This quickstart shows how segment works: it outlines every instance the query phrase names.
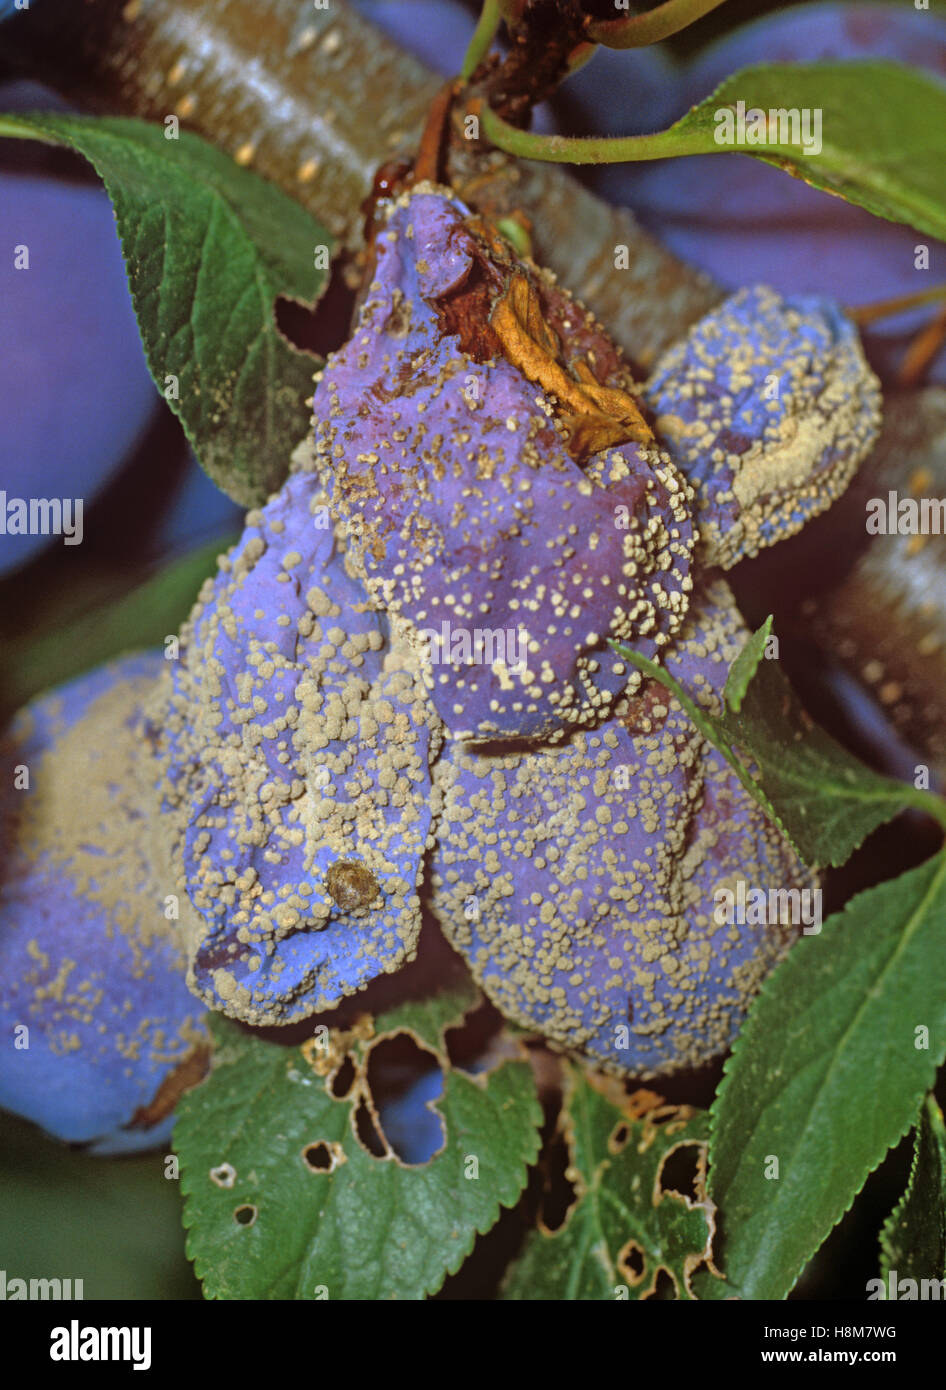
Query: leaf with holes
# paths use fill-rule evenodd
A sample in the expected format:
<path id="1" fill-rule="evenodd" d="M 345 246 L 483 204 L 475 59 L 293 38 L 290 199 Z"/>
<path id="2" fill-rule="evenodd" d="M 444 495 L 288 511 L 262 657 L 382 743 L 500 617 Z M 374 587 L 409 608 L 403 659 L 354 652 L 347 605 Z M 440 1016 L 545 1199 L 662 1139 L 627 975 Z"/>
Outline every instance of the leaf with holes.
<path id="1" fill-rule="evenodd" d="M 286 479 L 291 451 L 307 433 L 315 359 L 294 349 L 277 329 L 274 303 L 279 294 L 312 304 L 322 292 L 331 237 L 298 203 L 209 143 L 188 131 L 166 140 L 164 128 L 134 119 L 43 114 L 0 116 L 0 135 L 43 140 L 75 149 L 93 165 L 111 196 L 148 367 L 182 424 L 203 468 L 228 495 L 248 506 L 260 503 Z"/>
<path id="2" fill-rule="evenodd" d="M 906 1189 L 881 1231 L 880 1239 L 881 1253 L 880 1263 L 885 1289 L 890 1290 L 892 1273 L 899 1285 L 905 1279 L 942 1281 L 946 1276 L 946 1131 L 942 1112 L 931 1094 L 923 1103 L 915 1132 L 913 1161 Z"/>
<path id="3" fill-rule="evenodd" d="M 374 1019 L 374 1036 L 379 1036 L 396 1032 L 408 1032 L 436 1053 L 443 1054 L 445 1032 L 453 1027 L 483 999 L 472 978 L 465 969 L 455 971 L 450 982 L 440 981 L 442 989 L 436 994 L 406 1001 L 392 1009 L 377 1014 Z"/>
<path id="4" fill-rule="evenodd" d="M 510 1059 L 475 1077 L 450 1067 L 441 1043 L 445 1028 L 460 1025 L 471 998 L 463 991 L 452 999 L 431 1000 L 422 1019 L 417 1003 L 405 1005 L 403 1026 L 396 1008 L 382 1016 L 385 1036 L 399 1028 L 439 1041 L 445 1088 L 436 1106 L 445 1129 L 445 1145 L 426 1163 L 408 1168 L 392 1154 L 375 1158 L 355 1132 L 360 1108 L 373 1106 L 366 1078 L 371 1042 L 348 1035 L 355 1075 L 347 1096 L 337 1099 L 311 1040 L 300 1049 L 262 1040 L 217 1017 L 211 1021 L 217 1047 L 211 1076 L 180 1103 L 174 1143 L 181 1158 L 188 1254 L 208 1297 L 232 1299 L 418 1299 L 437 1290 L 469 1253 L 477 1233 L 486 1232 L 519 1197 L 538 1151 L 541 1113 L 528 1061 Z"/>
<path id="5" fill-rule="evenodd" d="M 542 1228 L 528 1237 L 524 1252 L 507 1277 L 503 1297 L 518 1300 L 609 1300 L 664 1296 L 673 1288 L 680 1299 L 694 1298 L 691 1281 L 695 1273 L 710 1266 L 715 1212 L 705 1193 L 707 1114 L 685 1107 L 659 1107 L 638 1120 L 628 1119 L 575 1069 L 569 1067 L 559 1125 L 570 1152 L 567 1175 L 576 1187 L 576 1198 L 561 1228 L 549 1234 Z"/>
<path id="6" fill-rule="evenodd" d="M 824 923 L 821 933 L 801 939 L 763 985 L 736 1043 L 712 1109 L 710 1192 L 720 1213 L 721 1247 L 717 1244 L 717 1261 L 747 1299 L 781 1299 L 791 1290 L 803 1267 L 851 1205 L 868 1175 L 909 1128 L 946 1052 L 946 855 L 940 854 L 920 867 L 857 896 Z"/>

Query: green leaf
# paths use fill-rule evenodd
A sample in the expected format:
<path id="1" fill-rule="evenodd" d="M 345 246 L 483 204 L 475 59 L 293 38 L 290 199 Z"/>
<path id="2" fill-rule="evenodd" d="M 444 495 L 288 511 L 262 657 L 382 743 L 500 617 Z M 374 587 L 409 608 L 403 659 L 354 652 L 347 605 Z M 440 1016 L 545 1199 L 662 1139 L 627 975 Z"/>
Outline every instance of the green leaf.
<path id="1" fill-rule="evenodd" d="M 147 362 L 162 395 L 172 387 L 166 377 L 176 377 L 179 397 L 167 396 L 206 472 L 232 498 L 247 506 L 262 502 L 287 476 L 291 452 L 308 431 L 315 359 L 294 349 L 276 328 L 275 299 L 281 294 L 310 304 L 319 297 L 326 273 L 314 268 L 316 246 L 330 247 L 330 236 L 297 202 L 189 131 L 167 140 L 163 127 L 132 119 L 38 114 L 0 116 L 0 136 L 34 138 L 71 147 L 88 159 L 103 180 L 113 204 Z"/>
<path id="2" fill-rule="evenodd" d="M 149 579 L 116 601 L 104 602 L 98 589 L 89 608 L 64 622 L 57 612 L 41 631 L 11 641 L 6 645 L 4 669 L 0 679 L 0 708 L 16 709 L 39 693 L 124 653 L 163 644 L 165 637 L 176 632 L 190 612 L 204 579 L 216 572 L 216 561 L 238 538 L 231 536 L 214 540 L 169 563 Z"/>
<path id="3" fill-rule="evenodd" d="M 506 122 L 487 106 L 481 110 L 483 135 L 500 148 L 521 157 L 566 163 L 595 164 L 641 161 L 699 154 L 745 153 L 774 165 L 816 187 L 864 207 L 877 216 L 903 223 L 939 238 L 946 236 L 946 194 L 941 173 L 946 157 L 946 89 L 941 83 L 910 67 L 889 61 L 865 61 L 756 65 L 729 76 L 718 89 L 669 128 L 652 134 L 623 137 L 570 137 L 530 133 Z M 723 142 L 729 132 L 716 116 L 731 107 L 734 118 L 742 101 L 745 115 L 753 109 L 776 114 L 759 132 L 767 143 L 747 143 L 751 122 L 747 121 L 745 134 L 735 124 L 731 133 L 736 143 Z M 820 142 L 815 122 L 815 112 L 821 112 Z M 798 118 L 810 112 L 807 131 Z M 797 128 L 778 122 L 788 123 L 794 110 Z"/>
<path id="4" fill-rule="evenodd" d="M 722 720 L 724 733 L 733 745 L 745 749 L 757 766 L 760 786 L 807 862 L 817 866 L 842 864 L 874 829 L 913 803 L 942 816 L 942 803 L 902 783 L 874 773 L 810 720 L 776 661 L 762 661 L 737 713 Z"/>
<path id="5" fill-rule="evenodd" d="M 910 1278 L 917 1281 L 946 1278 L 946 1129 L 942 1113 L 933 1096 L 929 1094 L 923 1104 L 915 1132 L 913 1161 L 906 1189 L 881 1231 L 880 1239 L 881 1253 L 880 1265 L 885 1285 L 889 1291 L 891 1273 L 895 1274 L 898 1282 Z"/>
<path id="6" fill-rule="evenodd" d="M 773 616 L 769 615 L 762 626 L 748 638 L 743 648 L 731 665 L 724 688 L 724 698 L 726 706 L 736 714 L 740 711 L 749 686 L 764 655 L 766 645 L 771 634 Z"/>
<path id="7" fill-rule="evenodd" d="M 674 133 L 697 136 L 707 152 L 724 151 L 735 147 L 717 143 L 717 112 L 741 101 L 749 109 L 821 111 L 821 151 L 808 153 L 800 143 L 745 144 L 734 148 L 778 166 L 818 188 L 837 194 L 881 217 L 906 224 L 940 238 L 946 235 L 946 191 L 941 174 L 946 158 L 946 90 L 941 83 L 912 68 L 889 61 L 862 61 L 757 65 L 734 74 L 671 128 Z"/>
<path id="8" fill-rule="evenodd" d="M 506 1060 L 476 1077 L 450 1067 L 442 1041 L 445 1028 L 458 1025 L 476 995 L 465 988 L 421 1004 L 410 1003 L 379 1016 L 375 1033 L 333 1034 L 326 1053 L 310 1041 L 299 1048 L 266 1041 L 218 1018 L 211 1024 L 219 1045 L 210 1077 L 181 1101 L 174 1142 L 181 1157 L 188 1253 L 209 1297 L 234 1299 L 418 1299 L 437 1290 L 469 1253 L 477 1233 L 484 1233 L 519 1198 L 538 1150 L 541 1115 L 530 1065 L 525 1060 Z M 444 1094 L 433 1104 L 445 1127 L 445 1146 L 427 1163 L 408 1167 L 392 1154 L 377 1159 L 356 1136 L 355 1119 L 362 1101 L 370 1102 L 366 1065 L 375 1042 L 396 1032 L 409 1032 L 436 1051 L 444 1073 Z M 346 1053 L 355 1066 L 354 1082 L 343 1100 L 331 1093 L 331 1082 Z M 330 1169 L 309 1166 L 304 1154 L 315 1146 Z M 219 1186 L 224 1163 L 236 1171 L 230 1186 Z M 242 1210 L 252 1224 L 241 1224 L 235 1213 Z"/>
<path id="9" fill-rule="evenodd" d="M 640 1120 L 630 1120 L 573 1068 L 568 1069 L 560 1126 L 570 1151 L 568 1174 L 578 1193 L 562 1227 L 550 1234 L 541 1228 L 528 1237 L 523 1253 L 504 1282 L 504 1298 L 519 1300 L 592 1300 L 639 1299 L 657 1290 L 658 1298 L 666 1290 L 659 1271 L 671 1281 L 679 1299 L 694 1298 L 691 1282 L 696 1271 L 706 1274 L 714 1228 L 714 1209 L 704 1194 L 707 1115 L 687 1107 L 663 1107 Z M 732 1291 L 718 1279 L 708 1276 L 727 1293 Z M 695 1190 L 692 1196 L 685 1190 L 691 1179 Z"/>
<path id="10" fill-rule="evenodd" d="M 806 1263 L 851 1204 L 870 1172 L 909 1128 L 946 1052 L 946 853 L 857 897 L 825 922 L 821 934 L 801 939 L 763 985 L 736 1043 L 711 1111 L 710 1194 L 720 1213 L 722 1269 L 746 1299 L 784 1298 Z"/>
<path id="11" fill-rule="evenodd" d="M 767 623 L 749 641 L 732 666 L 725 689 L 739 694 L 738 714 L 733 708 L 715 717 L 693 699 L 669 673 L 645 657 L 616 642 L 610 645 L 625 659 L 671 692 L 707 739 L 718 748 L 745 787 L 794 844 L 800 856 L 813 866 L 841 865 L 873 829 L 912 804 L 943 821 L 946 807 L 938 797 L 874 773 L 810 720 L 775 661 L 757 661 Z"/>

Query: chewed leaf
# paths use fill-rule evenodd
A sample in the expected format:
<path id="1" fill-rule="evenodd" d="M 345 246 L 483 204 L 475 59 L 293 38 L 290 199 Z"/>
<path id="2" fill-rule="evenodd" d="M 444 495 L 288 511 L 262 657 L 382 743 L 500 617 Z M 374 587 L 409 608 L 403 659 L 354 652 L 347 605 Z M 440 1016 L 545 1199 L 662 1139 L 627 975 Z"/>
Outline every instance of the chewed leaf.
<path id="1" fill-rule="evenodd" d="M 261 502 L 285 479 L 292 450 L 306 434 L 315 359 L 294 349 L 277 328 L 274 307 L 278 295 L 313 304 L 323 289 L 326 272 L 316 266 L 319 247 L 328 252 L 332 238 L 300 205 L 254 173 L 238 166 L 222 151 L 188 131 L 168 139 L 163 127 L 132 119 L 41 115 L 0 117 L 0 134 L 67 145 L 86 157 L 103 180 L 113 204 L 147 362 L 156 384 L 181 421 L 202 466 L 223 491 L 245 506 Z"/>
<path id="2" fill-rule="evenodd" d="M 472 979 L 465 970 L 447 987 L 441 986 L 441 992 L 424 998 L 405 1001 L 394 1008 L 375 1015 L 374 1032 L 377 1037 L 396 1030 L 407 1031 L 435 1052 L 442 1053 L 445 1047 L 444 1034 L 480 1002 L 481 996 Z"/>
<path id="3" fill-rule="evenodd" d="M 691 1279 L 699 1271 L 717 1282 L 711 1257 L 716 1212 L 706 1193 L 707 1115 L 691 1108 L 659 1106 L 637 1120 L 619 1108 L 575 1070 L 569 1069 L 560 1126 L 569 1149 L 567 1175 L 575 1189 L 575 1199 L 560 1228 L 548 1234 L 543 1228 L 532 1234 L 504 1286 L 504 1297 L 519 1300 L 614 1300 L 659 1297 L 695 1298 Z"/>
<path id="4" fill-rule="evenodd" d="M 880 1263 L 885 1298 L 889 1293 L 893 1274 L 897 1285 L 908 1279 L 942 1281 L 946 1276 L 946 1129 L 941 1111 L 933 1095 L 928 1095 L 922 1106 L 914 1136 L 914 1150 L 910 1176 L 904 1193 L 880 1232 Z"/>
<path id="5" fill-rule="evenodd" d="M 459 1267 L 474 1243 L 520 1195 L 538 1150 L 541 1116 L 531 1069 L 524 1059 L 503 1060 L 476 1077 L 451 1068 L 443 1041 L 444 1028 L 461 1023 L 472 993 L 463 989 L 390 1010 L 378 1019 L 388 1037 L 399 1028 L 431 1048 L 443 1073 L 443 1091 L 430 1106 L 443 1124 L 443 1144 L 429 1161 L 406 1166 L 387 1137 L 369 1082 L 369 1064 L 379 1036 L 367 1015 L 345 1034 L 319 1029 L 300 1049 L 261 1040 L 216 1017 L 212 1025 L 218 1048 L 211 1077 L 182 1102 L 174 1138 L 181 1160 L 189 1254 L 209 1298 L 372 1299 L 422 1299 Z"/>

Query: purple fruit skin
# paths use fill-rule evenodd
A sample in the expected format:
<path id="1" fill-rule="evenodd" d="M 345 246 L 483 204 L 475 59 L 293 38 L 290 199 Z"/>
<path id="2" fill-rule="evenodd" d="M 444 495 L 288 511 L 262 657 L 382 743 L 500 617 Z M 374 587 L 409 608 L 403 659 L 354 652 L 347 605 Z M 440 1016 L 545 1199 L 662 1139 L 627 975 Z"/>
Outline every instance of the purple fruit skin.
<path id="1" fill-rule="evenodd" d="M 159 400 L 144 359 L 109 200 L 102 189 L 6 172 L 0 175 L 0 242 L 8 249 L 0 269 L 0 299 L 5 307 L 0 338 L 0 417 L 5 421 L 0 456 L 0 479 L 8 497 L 83 498 L 84 511 L 119 468 L 152 417 Z M 50 535 L 0 535 L 0 573 L 19 566 L 52 542 Z M 24 244 L 29 250 L 29 269 L 15 270 L 13 248 Z"/>
<path id="2" fill-rule="evenodd" d="M 630 702 L 631 733 L 618 716 L 560 746 L 506 759 L 498 754 L 483 759 L 449 743 L 436 770 L 445 805 L 432 867 L 433 906 L 442 926 L 500 1012 L 608 1070 L 648 1077 L 699 1064 L 727 1049 L 756 987 L 793 941 L 796 928 L 775 922 L 765 926 L 716 924 L 715 892 L 741 875 L 752 885 L 803 888 L 813 882 L 793 851 L 662 687 L 648 687 L 644 697 Z M 703 703 L 717 702 L 732 658 L 747 634 L 724 583 L 696 595 L 681 637 L 665 658 L 668 669 Z"/>
<path id="3" fill-rule="evenodd" d="M 13 788 L 15 766 L 29 766 L 30 790 L 5 791 L 2 812 L 3 873 L 0 882 L 0 1022 L 5 1044 L 0 1083 L 0 1104 L 38 1124 L 58 1139 L 87 1145 L 100 1154 L 133 1152 L 167 1142 L 171 1117 L 145 1127 L 128 1128 L 137 1110 L 150 1104 L 164 1079 L 200 1036 L 201 1007 L 185 986 L 185 960 L 170 923 L 165 929 L 163 893 L 172 891 L 170 883 L 153 884 L 153 895 L 134 902 L 135 922 L 125 924 L 78 884 L 67 861 L 20 839 L 32 798 L 41 798 L 48 784 L 61 779 L 62 740 L 102 698 L 128 691 L 124 701 L 131 723 L 141 726 L 138 698 L 149 691 L 165 663 L 158 654 L 130 657 L 85 675 L 26 707 L 3 748 L 4 788 Z M 90 820 L 87 834 L 102 857 L 104 887 L 116 866 L 101 827 Z M 13 1045 L 18 1024 L 29 1028 L 28 1048 Z M 129 814 L 125 788 L 113 788 L 121 804 L 115 815 Z M 144 808 L 130 811 L 144 819 Z"/>
<path id="4" fill-rule="evenodd" d="M 312 476 L 296 475 L 261 513 L 250 513 L 243 537 L 215 581 L 209 581 L 187 629 L 155 730 L 166 774 L 165 809 L 176 818 L 187 890 L 202 923 L 191 950 L 193 987 L 212 1007 L 256 1023 L 285 1023 L 335 1005 L 342 997 L 413 957 L 420 925 L 416 891 L 431 815 L 428 766 L 432 751 L 429 727 L 409 697 L 391 692 L 382 667 L 390 651 L 390 626 L 345 570 L 330 530 L 317 529 Z M 379 884 L 382 907 L 359 905 L 352 911 L 333 900 L 328 874 L 337 862 L 364 862 Z M 393 749 L 398 758 L 396 773 L 382 764 Z M 380 700 L 389 722 L 377 723 Z"/>
<path id="5" fill-rule="evenodd" d="M 510 739 L 553 735 L 616 697 L 630 674 L 605 645 L 606 636 L 621 637 L 651 656 L 670 639 L 685 611 L 693 536 L 684 490 L 667 458 L 630 442 L 593 456 L 583 468 L 570 457 L 547 396 L 503 356 L 474 361 L 441 323 L 439 306 L 474 273 L 478 244 L 464 221 L 469 212 L 460 201 L 420 190 L 394 210 L 378 241 L 377 266 L 357 330 L 347 345 L 330 358 L 314 399 L 320 474 L 335 513 L 356 530 L 358 562 L 376 599 L 403 614 L 420 634 L 486 631 L 511 635 L 515 647 L 529 638 L 523 678 L 487 662 L 454 661 L 449 643 L 437 653 L 430 674 L 433 703 L 454 737 Z"/>
<path id="6" fill-rule="evenodd" d="M 686 338 L 663 354 L 645 388 L 644 397 L 654 414 L 657 431 L 673 459 L 697 493 L 696 508 L 709 563 L 729 566 L 792 534 L 842 492 L 876 437 L 880 415 L 880 396 L 875 379 L 865 369 L 858 331 L 833 301 L 812 295 L 783 299 L 765 288 L 741 290 L 695 324 Z M 773 479 L 740 499 L 739 470 L 759 467 L 759 453 Z M 776 472 L 771 461 L 785 458 Z"/>
<path id="7" fill-rule="evenodd" d="M 211 480 L 201 467 L 192 453 L 188 451 L 187 460 L 181 477 L 169 500 L 167 509 L 151 538 L 151 545 L 160 554 L 168 556 L 185 552 L 217 537 L 232 536 L 242 529 L 245 509 L 229 499 Z"/>

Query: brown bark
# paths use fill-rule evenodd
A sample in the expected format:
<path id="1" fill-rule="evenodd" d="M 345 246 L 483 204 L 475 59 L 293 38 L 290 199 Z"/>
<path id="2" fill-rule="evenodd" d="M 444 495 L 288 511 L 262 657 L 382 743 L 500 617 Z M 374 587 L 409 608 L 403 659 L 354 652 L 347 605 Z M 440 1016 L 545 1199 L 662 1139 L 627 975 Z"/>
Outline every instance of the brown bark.
<path id="1" fill-rule="evenodd" d="M 876 497 L 886 502 L 891 489 L 900 498 L 946 498 L 946 388 L 932 387 L 889 400 L 882 436 L 872 456 L 838 507 L 838 535 L 848 530 L 860 538 L 862 553 L 847 577 L 826 596 L 813 615 L 813 633 L 821 648 L 837 659 L 871 691 L 895 729 L 935 764 L 940 777 L 946 780 L 946 536 L 891 534 L 866 537 L 867 500 Z"/>
<path id="2" fill-rule="evenodd" d="M 324 10 L 287 0 L 69 0 L 43 0 L 6 27 L 4 56 L 10 64 L 44 79 L 85 109 L 162 121 L 169 114 L 256 169 L 302 203 L 349 247 L 361 243 L 361 208 L 378 165 L 403 151 L 413 152 L 438 80 L 338 0 Z M 721 295 L 707 279 L 675 259 L 637 226 L 630 214 L 604 204 L 556 166 L 520 163 L 462 141 L 450 172 L 476 206 L 495 211 L 522 209 L 533 222 L 536 253 L 601 319 L 639 367 L 645 367 Z M 614 247 L 627 245 L 631 269 L 615 270 Z"/>

